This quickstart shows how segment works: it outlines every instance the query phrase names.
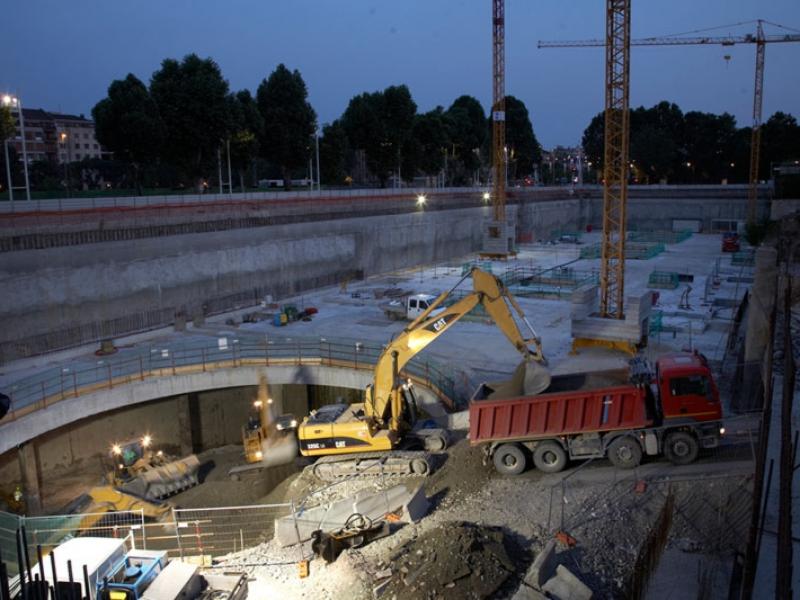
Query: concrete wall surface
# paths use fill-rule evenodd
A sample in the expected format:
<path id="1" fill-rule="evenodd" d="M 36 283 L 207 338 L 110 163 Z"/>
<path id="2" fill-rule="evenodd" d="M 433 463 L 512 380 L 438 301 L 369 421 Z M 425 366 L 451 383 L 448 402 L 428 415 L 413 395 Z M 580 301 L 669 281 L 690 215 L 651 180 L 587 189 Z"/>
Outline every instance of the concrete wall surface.
<path id="1" fill-rule="evenodd" d="M 190 318 L 201 313 L 216 313 L 253 305 L 268 293 L 277 299 L 344 280 L 355 275 L 367 276 L 464 256 L 480 250 L 484 225 L 492 211 L 472 189 L 439 193 L 421 209 L 402 193 L 377 197 L 372 205 L 360 195 L 356 205 L 338 204 L 287 203 L 254 208 L 257 215 L 271 215 L 269 226 L 251 218 L 228 219 L 227 229 L 165 235 L 154 229 L 150 238 L 125 239 L 125 227 L 141 228 L 143 216 L 111 213 L 66 216 L 72 228 L 82 227 L 105 232 L 110 222 L 122 233 L 120 240 L 81 244 L 77 233 L 69 232 L 67 241 L 76 244 L 0 252 L 0 285 L 11 302 L 0 303 L 0 364 L 11 360 L 172 324 L 178 311 Z M 631 228 L 671 230 L 673 219 L 699 219 L 707 230 L 714 219 L 743 220 L 746 215 L 746 189 L 741 186 L 638 186 L 630 189 L 628 215 Z M 514 223 L 517 242 L 547 239 L 553 231 L 583 230 L 588 223 L 598 227 L 602 222 L 602 191 L 598 186 L 584 188 L 510 189 L 507 213 Z M 225 218 L 225 213 L 207 214 L 196 210 L 160 215 L 172 223 Z M 65 225 L 60 218 L 50 223 L 34 219 L 36 234 L 58 234 Z M 147 221 L 158 221 L 159 213 L 148 214 Z M 768 211 L 767 201 L 761 200 L 762 212 Z M 275 215 L 297 220 L 281 222 Z"/>
<path id="2" fill-rule="evenodd" d="M 372 371 L 314 365 L 288 366 L 242 367 L 146 379 L 61 401 L 0 426 L 0 455 L 26 442 L 48 432 L 81 420 L 115 410 L 162 398 L 179 396 L 196 392 L 236 387 L 257 385 L 259 374 L 266 372 L 270 385 L 295 384 L 330 386 L 363 390 L 372 379 Z M 200 416 L 210 422 L 220 417 L 219 413 Z M 431 395 L 419 388 L 426 399 Z M 226 439 L 230 438 L 229 433 L 220 433 Z M 236 416 L 237 428 L 242 425 Z"/>

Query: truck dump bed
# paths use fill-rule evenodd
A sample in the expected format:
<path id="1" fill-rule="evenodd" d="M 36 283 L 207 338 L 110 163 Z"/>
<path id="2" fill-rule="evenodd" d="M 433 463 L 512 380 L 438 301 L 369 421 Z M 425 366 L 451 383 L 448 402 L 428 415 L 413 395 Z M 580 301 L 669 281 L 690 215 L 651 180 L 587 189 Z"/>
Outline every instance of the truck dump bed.
<path id="1" fill-rule="evenodd" d="M 629 384 L 620 384 L 626 380 L 625 372 L 608 371 L 594 374 L 580 374 L 555 377 L 546 393 L 534 396 L 521 396 L 506 398 L 495 398 L 492 386 L 485 384 L 480 387 L 470 403 L 470 444 L 507 440 L 511 441 L 554 437 L 571 434 L 642 428 L 652 424 L 647 405 L 647 393 L 645 389 Z"/>

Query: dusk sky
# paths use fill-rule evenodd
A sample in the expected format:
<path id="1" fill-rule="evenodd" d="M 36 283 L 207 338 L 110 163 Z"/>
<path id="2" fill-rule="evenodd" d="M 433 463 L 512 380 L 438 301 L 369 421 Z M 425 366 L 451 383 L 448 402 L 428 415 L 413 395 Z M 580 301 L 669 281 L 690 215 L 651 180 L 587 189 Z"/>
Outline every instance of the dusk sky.
<path id="1" fill-rule="evenodd" d="M 233 90 L 253 90 L 281 62 L 301 72 L 321 124 L 339 118 L 352 95 L 407 83 L 420 112 L 448 105 L 462 93 L 476 96 L 488 112 L 491 96 L 491 0 L 290 0 L 202 0 L 72 1 L 29 0 L 5 3 L 0 38 L 0 90 L 18 93 L 26 107 L 89 115 L 94 104 L 104 97 L 109 83 L 131 72 L 147 83 L 164 58 L 180 58 L 191 52 L 215 59 Z M 546 149 L 556 145 L 577 145 L 591 117 L 603 108 L 604 56 L 602 48 L 536 49 L 537 40 L 566 40 L 604 37 L 604 0 L 506 0 L 506 90 L 527 104 L 538 140 Z M 683 109 L 733 113 L 740 127 L 751 124 L 755 45 L 728 47 L 713 46 L 632 48 L 631 106 L 650 106 L 663 99 L 675 102 Z M 759 18 L 800 30 L 799 0 L 632 0 L 632 36 L 636 38 L 679 33 L 727 25 L 709 35 L 754 33 L 756 25 L 726 26 Z M 763 119 L 780 110 L 800 118 L 800 43 L 767 45 Z M 786 33 L 774 27 L 767 27 L 767 33 Z"/>

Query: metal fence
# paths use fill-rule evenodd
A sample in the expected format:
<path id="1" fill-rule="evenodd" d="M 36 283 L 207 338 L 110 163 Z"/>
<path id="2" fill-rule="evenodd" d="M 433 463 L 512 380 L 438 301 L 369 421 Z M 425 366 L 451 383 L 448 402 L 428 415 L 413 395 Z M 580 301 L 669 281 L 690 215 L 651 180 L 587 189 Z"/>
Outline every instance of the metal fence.
<path id="1" fill-rule="evenodd" d="M 16 381 L 7 390 L 11 404 L 6 420 L 13 420 L 32 411 L 43 409 L 59 401 L 152 378 L 246 366 L 298 365 L 310 364 L 372 370 L 384 348 L 378 344 L 343 339 L 309 338 L 274 339 L 264 335 L 243 332 L 239 337 L 189 338 L 185 341 L 127 349 L 119 354 L 95 360 L 76 361 L 68 366 L 50 369 Z M 456 402 L 453 379 L 443 367 L 431 360 L 415 357 L 404 367 L 403 374 L 430 389 L 448 406 L 453 407 Z"/>
<path id="2" fill-rule="evenodd" d="M 162 548 L 173 552 L 177 551 L 181 558 L 193 556 L 218 558 L 227 554 L 238 552 L 269 541 L 273 537 L 275 519 L 293 513 L 292 503 L 213 508 L 179 509 L 173 510 L 174 540 L 174 547 Z M 158 545 L 171 545 L 167 535 L 164 540 L 168 544 L 152 541 Z"/>

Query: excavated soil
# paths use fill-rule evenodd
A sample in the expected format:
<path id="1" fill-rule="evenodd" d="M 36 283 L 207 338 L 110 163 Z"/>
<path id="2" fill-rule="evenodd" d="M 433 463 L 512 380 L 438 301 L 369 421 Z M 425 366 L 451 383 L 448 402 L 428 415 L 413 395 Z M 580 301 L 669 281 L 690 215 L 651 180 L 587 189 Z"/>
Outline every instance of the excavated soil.
<path id="1" fill-rule="evenodd" d="M 491 597 L 521 565 L 520 558 L 523 554 L 510 537 L 506 537 L 500 528 L 480 526 L 471 523 L 455 521 L 443 523 L 404 544 L 386 560 L 382 576 L 391 573 L 384 583 L 383 597 L 413 600 L 444 599 L 479 599 Z"/>

